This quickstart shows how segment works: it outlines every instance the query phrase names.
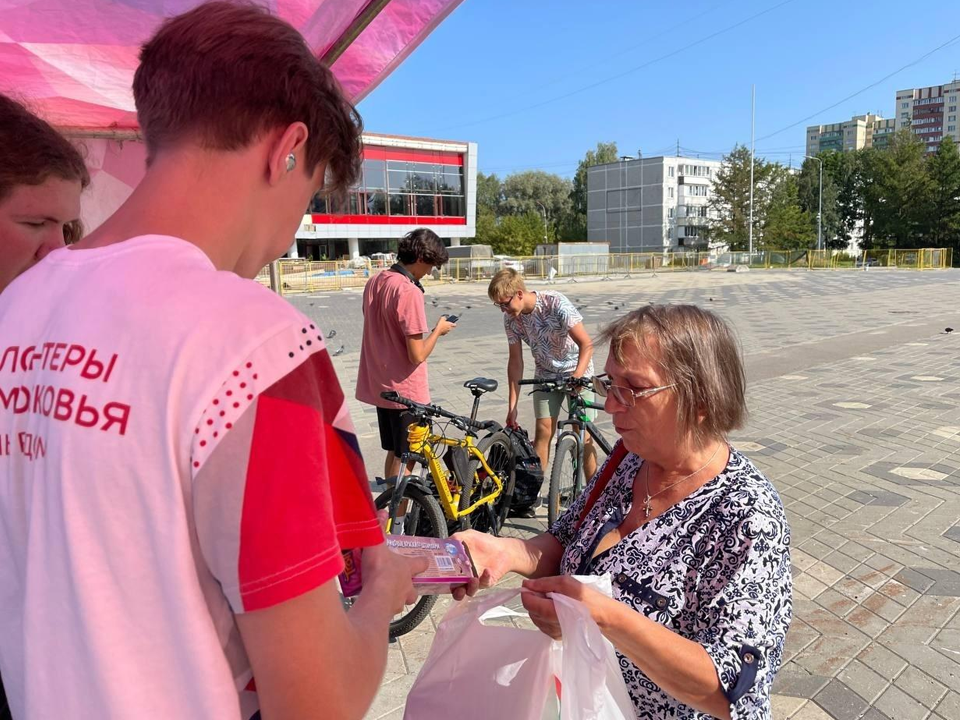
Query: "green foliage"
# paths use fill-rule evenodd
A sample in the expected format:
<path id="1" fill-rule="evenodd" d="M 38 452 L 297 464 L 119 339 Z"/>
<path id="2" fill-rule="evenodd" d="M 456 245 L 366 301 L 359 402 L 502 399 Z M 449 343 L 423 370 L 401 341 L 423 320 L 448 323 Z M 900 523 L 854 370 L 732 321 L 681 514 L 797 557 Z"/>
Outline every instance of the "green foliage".
<path id="1" fill-rule="evenodd" d="M 833 249 L 841 249 L 847 247 L 847 241 L 842 238 L 838 200 L 838 189 L 824 161 L 822 181 L 822 220 L 821 227 L 823 247 Z M 820 199 L 820 163 L 812 159 L 805 159 L 797 180 L 797 198 L 799 207 L 809 218 L 814 239 L 817 237 L 817 216 L 821 206 Z"/>
<path id="2" fill-rule="evenodd" d="M 570 213 L 572 182 L 559 176 L 542 171 L 525 171 L 508 176 L 503 183 L 503 192 L 504 200 L 502 206 L 504 215 L 517 215 L 538 214 L 542 216 L 545 211 L 547 223 L 555 223 L 557 219 L 566 217 Z"/>
<path id="3" fill-rule="evenodd" d="M 521 215 L 508 215 L 500 219 L 494 235 L 489 243 L 492 247 L 495 254 L 516 255 L 533 255 L 537 245 L 543 242 L 545 227 L 541 216 L 532 212 Z"/>
<path id="4" fill-rule="evenodd" d="M 865 247 L 880 248 L 912 248 L 925 246 L 931 241 L 926 237 L 928 222 L 924 215 L 932 185 L 925 166 L 925 146 L 909 129 L 903 129 L 895 136 L 889 148 L 881 150 L 873 149 L 862 152 L 863 191 Z"/>
<path id="5" fill-rule="evenodd" d="M 707 237 L 709 241 L 726 243 L 733 250 L 747 250 L 749 244 L 750 190 L 750 150 L 739 144 L 724 159 L 714 181 L 710 206 L 717 216 L 707 228 Z M 766 222 L 766 215 L 772 194 L 777 182 L 777 173 L 785 169 L 778 164 L 765 162 L 762 158 L 756 158 L 754 168 L 754 246 L 758 248 L 762 229 Z"/>
<path id="6" fill-rule="evenodd" d="M 766 209 L 761 244 L 762 249 L 796 250 L 812 247 L 816 238 L 815 230 L 811 233 L 810 214 L 801 207 L 799 196 L 800 185 L 798 178 L 784 169 L 775 169 L 768 205 Z"/>
<path id="7" fill-rule="evenodd" d="M 945 136 L 935 154 L 927 160 L 927 169 L 930 181 L 930 196 L 926 213 L 929 243 L 932 247 L 953 247 L 955 254 L 960 254 L 960 154 L 956 144 L 950 136 Z"/>
<path id="8" fill-rule="evenodd" d="M 503 194 L 503 185 L 496 174 L 486 175 L 481 172 L 477 172 L 477 207 L 478 213 L 484 209 L 488 211 L 495 217 L 500 213 L 502 204 L 504 199 Z"/>

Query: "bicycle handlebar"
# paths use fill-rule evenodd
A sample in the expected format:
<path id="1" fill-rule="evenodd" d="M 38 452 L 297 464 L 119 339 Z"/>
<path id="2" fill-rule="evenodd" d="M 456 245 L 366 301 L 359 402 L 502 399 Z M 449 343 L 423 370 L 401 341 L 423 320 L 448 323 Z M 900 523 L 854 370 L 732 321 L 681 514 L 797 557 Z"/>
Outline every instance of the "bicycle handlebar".
<path id="1" fill-rule="evenodd" d="M 413 411 L 428 415 L 447 418 L 453 422 L 456 426 L 465 431 L 469 429 L 478 430 L 500 429 L 498 422 L 488 420 L 480 422 L 471 420 L 470 418 L 449 412 L 436 405 L 418 403 L 402 396 L 395 391 L 385 391 L 380 394 L 383 399 L 402 405 Z"/>
<path id="2" fill-rule="evenodd" d="M 517 385 L 538 385 L 547 388 L 561 390 L 566 390 L 578 388 L 588 388 L 592 387 L 593 382 L 592 378 L 579 378 L 568 377 L 564 378 L 545 378 L 521 379 Z"/>

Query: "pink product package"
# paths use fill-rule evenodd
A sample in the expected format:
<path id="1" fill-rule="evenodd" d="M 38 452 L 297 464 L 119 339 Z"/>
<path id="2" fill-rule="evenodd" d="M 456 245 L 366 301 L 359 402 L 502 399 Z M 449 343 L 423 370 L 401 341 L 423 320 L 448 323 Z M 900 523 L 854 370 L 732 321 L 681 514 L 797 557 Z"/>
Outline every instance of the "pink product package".
<path id="1" fill-rule="evenodd" d="M 466 546 L 458 540 L 451 538 L 438 538 L 386 535 L 386 544 L 395 553 L 412 557 L 426 557 L 430 563 L 427 570 L 413 578 L 414 587 L 420 595 L 449 593 L 453 588 L 465 584 L 477 576 L 472 559 Z M 343 551 L 345 568 L 339 577 L 342 594 L 346 597 L 356 596 L 362 590 L 362 580 L 360 554 L 358 549 Z"/>
<path id="2" fill-rule="evenodd" d="M 429 564 L 427 570 L 413 578 L 414 587 L 420 595 L 449 593 L 455 587 L 465 584 L 477 576 L 472 559 L 466 546 L 461 541 L 451 538 L 439 538 L 386 535 L 387 546 L 396 553 L 412 557 L 427 557 Z"/>

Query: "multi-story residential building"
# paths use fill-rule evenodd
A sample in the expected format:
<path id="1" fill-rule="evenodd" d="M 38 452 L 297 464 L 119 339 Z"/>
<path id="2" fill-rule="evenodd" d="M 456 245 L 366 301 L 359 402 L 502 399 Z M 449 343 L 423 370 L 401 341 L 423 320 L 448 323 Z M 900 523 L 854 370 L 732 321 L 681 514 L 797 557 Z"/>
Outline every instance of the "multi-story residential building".
<path id="1" fill-rule="evenodd" d="M 896 129 L 908 128 L 925 143 L 928 152 L 936 151 L 943 137 L 949 135 L 955 142 L 960 142 L 960 123 L 958 123 L 958 96 L 960 96 L 960 81 L 955 80 L 949 84 L 920 88 L 901 90 L 896 93 Z"/>
<path id="2" fill-rule="evenodd" d="M 851 120 L 840 123 L 811 126 L 807 126 L 806 155 L 815 155 L 821 152 L 830 150 L 839 151 L 853 151 L 871 147 L 885 146 L 896 129 L 896 122 L 892 119 L 885 119 L 878 114 L 866 114 L 853 117 Z"/>
<path id="3" fill-rule="evenodd" d="M 654 157 L 650 158 L 623 158 L 617 162 L 591 167 L 588 171 L 588 208 L 587 221 L 588 241 L 609 241 L 611 252 L 647 252 L 707 248 L 703 229 L 713 215 L 708 205 L 712 196 L 714 179 L 721 165 L 720 161 L 685 157 Z"/>

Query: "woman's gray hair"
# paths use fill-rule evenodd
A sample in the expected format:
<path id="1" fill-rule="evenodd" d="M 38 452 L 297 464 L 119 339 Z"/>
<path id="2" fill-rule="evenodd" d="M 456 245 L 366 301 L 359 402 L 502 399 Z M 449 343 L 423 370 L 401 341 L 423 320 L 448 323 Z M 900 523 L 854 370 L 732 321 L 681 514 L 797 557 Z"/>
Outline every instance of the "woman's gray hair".
<path id="1" fill-rule="evenodd" d="M 679 431 L 687 433 L 698 446 L 710 439 L 724 439 L 729 432 L 743 426 L 747 415 L 745 396 L 746 380 L 738 341 L 729 325 L 716 314 L 693 305 L 649 305 L 632 312 L 606 326 L 599 337 L 599 342 L 610 342 L 610 352 L 620 364 L 624 366 L 624 350 L 629 343 L 661 368 L 666 383 L 675 383 Z"/>

